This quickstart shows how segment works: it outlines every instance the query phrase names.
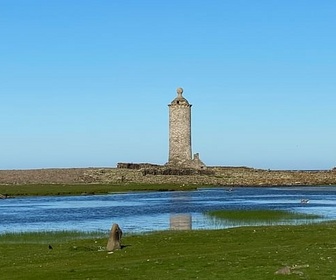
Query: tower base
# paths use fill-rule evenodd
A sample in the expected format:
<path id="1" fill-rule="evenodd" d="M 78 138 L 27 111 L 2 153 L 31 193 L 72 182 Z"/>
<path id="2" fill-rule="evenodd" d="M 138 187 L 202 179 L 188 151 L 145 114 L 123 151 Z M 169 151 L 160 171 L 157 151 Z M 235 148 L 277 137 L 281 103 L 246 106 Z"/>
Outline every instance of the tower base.
<path id="1" fill-rule="evenodd" d="M 189 160 L 181 160 L 177 159 L 169 160 L 165 165 L 167 166 L 185 168 L 202 169 L 206 169 L 206 165 L 200 160 L 199 153 L 195 153 L 193 159 Z"/>

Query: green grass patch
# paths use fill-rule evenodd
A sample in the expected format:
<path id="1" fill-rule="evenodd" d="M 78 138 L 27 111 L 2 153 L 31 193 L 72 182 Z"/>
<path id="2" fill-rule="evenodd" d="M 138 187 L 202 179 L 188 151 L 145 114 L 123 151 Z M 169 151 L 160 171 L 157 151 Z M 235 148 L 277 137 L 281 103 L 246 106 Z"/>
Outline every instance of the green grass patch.
<path id="1" fill-rule="evenodd" d="M 20 240 L 24 234 L 16 235 L 0 235 L 0 240 L 6 239 L 0 243 L 0 261 L 1 279 L 175 279 L 274 279 L 332 279 L 336 274 L 336 243 L 335 239 L 336 229 L 336 223 L 319 224 L 295 226 L 279 226 L 245 227 L 224 230 L 170 231 L 139 235 L 125 235 L 122 240 L 124 248 L 109 255 L 104 249 L 107 243 L 107 237 L 94 237 L 84 236 L 80 233 L 70 233 L 70 237 L 66 238 L 67 233 L 56 234 L 52 235 L 51 244 L 49 234 L 36 234 L 28 233 L 30 242 Z M 275 271 L 284 266 L 296 267 L 291 275 L 274 275 Z M 48 249 L 48 244 L 52 245 L 53 249 Z"/>
<path id="2" fill-rule="evenodd" d="M 209 217 L 214 224 L 225 225 L 229 227 L 242 226 L 265 225 L 293 224 L 311 223 L 316 221 L 320 221 L 323 217 L 318 215 L 310 214 L 298 213 L 289 211 L 275 210 L 260 210 L 219 210 L 206 212 L 205 215 Z"/>
<path id="3" fill-rule="evenodd" d="M 313 219 L 322 218 L 319 215 L 307 214 L 278 210 L 217 210 L 213 211 L 210 211 L 206 213 L 208 216 L 221 219 L 236 221 L 277 221 L 292 220 L 309 219 Z"/>
<path id="4" fill-rule="evenodd" d="M 82 239 L 86 239 L 101 238 L 106 235 L 106 233 L 100 232 L 92 232 L 70 231 L 57 231 L 53 232 L 44 231 L 40 232 L 29 232 L 9 233 L 5 233 L 0 235 L 0 244 L 16 243 L 17 244 L 48 244 L 52 243 L 56 240 L 59 242 L 63 242 L 73 240 Z"/>
<path id="5" fill-rule="evenodd" d="M 169 184 L 146 184 L 128 183 L 123 184 L 34 184 L 12 185 L 0 185 L 0 194 L 11 196 L 35 196 L 42 195 L 46 196 L 63 195 L 89 195 L 100 194 L 117 193 L 135 191 L 182 191 L 195 190 L 197 186 L 193 185 Z"/>

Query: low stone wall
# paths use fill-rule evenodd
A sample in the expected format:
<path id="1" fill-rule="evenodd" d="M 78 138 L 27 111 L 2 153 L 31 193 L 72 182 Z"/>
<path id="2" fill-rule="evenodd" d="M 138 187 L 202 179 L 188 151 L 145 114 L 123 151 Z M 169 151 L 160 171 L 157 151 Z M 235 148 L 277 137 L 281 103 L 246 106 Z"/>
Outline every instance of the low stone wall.
<path id="1" fill-rule="evenodd" d="M 128 169 L 133 169 L 137 170 L 143 168 L 156 168 L 161 166 L 159 165 L 147 163 L 118 163 L 117 166 L 117 168 Z"/>
<path id="2" fill-rule="evenodd" d="M 157 168 L 153 167 L 151 168 L 146 168 L 140 169 L 141 172 L 143 176 L 150 175 L 175 175 L 179 176 L 194 175 L 215 175 L 214 171 L 208 170 L 197 169 L 187 168 L 175 168 L 163 167 Z"/>
<path id="3" fill-rule="evenodd" d="M 172 169 L 168 168 L 155 168 L 150 168 L 131 169 L 123 168 L 90 168 L 68 169 L 50 169 L 28 170 L 4 170 L 0 171 L 0 184 L 62 184 L 93 183 L 120 184 L 135 183 L 158 184 L 185 184 L 208 185 L 237 186 L 266 186 L 289 185 L 336 185 L 336 170 L 316 171 L 284 171 L 264 170 L 241 167 L 209 167 L 205 170 Z"/>

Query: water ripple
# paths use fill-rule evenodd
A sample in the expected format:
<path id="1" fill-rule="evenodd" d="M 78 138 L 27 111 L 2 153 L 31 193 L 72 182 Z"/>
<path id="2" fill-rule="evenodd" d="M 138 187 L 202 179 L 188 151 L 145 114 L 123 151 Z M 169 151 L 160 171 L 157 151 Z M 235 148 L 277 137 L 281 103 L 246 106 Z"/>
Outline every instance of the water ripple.
<path id="1" fill-rule="evenodd" d="M 234 226 L 228 223 L 215 224 L 203 213 L 212 210 L 229 209 L 234 210 L 245 209 L 269 209 L 294 211 L 309 214 L 322 215 L 325 220 L 336 220 L 336 185 L 327 187 L 249 188 L 236 188 L 232 190 L 227 188 L 203 189 L 186 192 L 154 192 L 100 195 L 88 196 L 24 197 L 0 200 L 0 233 L 7 232 L 62 230 L 97 231 L 108 231 L 112 223 L 118 223 L 122 228 L 124 232 L 144 232 L 156 230 L 177 229 L 211 229 Z M 303 198 L 310 203 L 300 203 Z"/>

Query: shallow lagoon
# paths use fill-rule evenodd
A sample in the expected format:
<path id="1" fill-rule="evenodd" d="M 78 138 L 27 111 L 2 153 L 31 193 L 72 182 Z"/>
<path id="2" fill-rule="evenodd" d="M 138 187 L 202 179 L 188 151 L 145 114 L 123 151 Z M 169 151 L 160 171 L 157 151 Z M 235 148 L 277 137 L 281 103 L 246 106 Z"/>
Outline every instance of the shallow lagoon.
<path id="1" fill-rule="evenodd" d="M 196 191 L 180 192 L 144 192 L 116 194 L 84 196 L 22 197 L 0 200 L 0 233 L 11 232 L 70 230 L 87 231 L 108 231 L 113 223 L 118 223 L 125 233 L 136 232 L 146 232 L 155 230 L 180 229 L 210 229 L 223 228 L 244 225 L 230 222 L 222 223 L 216 222 L 203 213 L 212 210 L 228 209 L 237 210 L 261 209 L 294 211 L 301 213 L 322 215 L 324 220 L 336 220 L 336 186 L 318 187 L 288 187 L 232 188 L 202 188 Z M 301 203 L 302 198 L 310 201 L 308 203 Z"/>

